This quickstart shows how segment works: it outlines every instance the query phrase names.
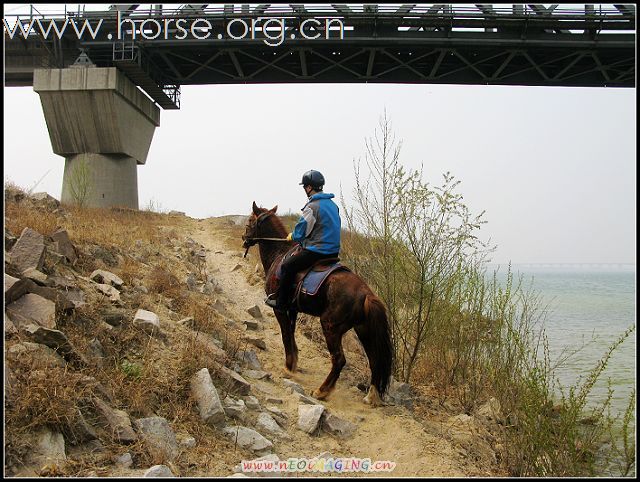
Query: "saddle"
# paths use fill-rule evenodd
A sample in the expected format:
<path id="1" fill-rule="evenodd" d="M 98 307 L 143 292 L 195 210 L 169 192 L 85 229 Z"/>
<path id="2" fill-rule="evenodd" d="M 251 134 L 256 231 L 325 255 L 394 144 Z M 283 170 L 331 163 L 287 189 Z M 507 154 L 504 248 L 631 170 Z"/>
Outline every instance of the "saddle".
<path id="1" fill-rule="evenodd" d="M 327 258 L 316 261 L 312 266 L 296 273 L 294 284 L 295 285 L 293 303 L 296 303 L 301 293 L 310 296 L 316 296 L 323 284 L 331 273 L 338 270 L 350 270 L 341 264 L 339 258 L 335 257 L 333 258 Z M 281 278 L 281 266 L 283 261 L 295 253 L 295 249 L 285 255 L 281 261 L 275 273 L 275 278 L 279 281 Z"/>

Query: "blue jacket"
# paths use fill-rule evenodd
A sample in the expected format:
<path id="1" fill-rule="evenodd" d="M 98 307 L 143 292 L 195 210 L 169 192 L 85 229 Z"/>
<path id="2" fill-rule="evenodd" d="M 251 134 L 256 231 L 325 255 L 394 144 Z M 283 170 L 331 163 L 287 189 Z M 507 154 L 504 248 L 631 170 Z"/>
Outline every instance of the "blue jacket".
<path id="1" fill-rule="evenodd" d="M 338 207 L 331 199 L 335 197 L 334 194 L 320 192 L 315 194 L 309 198 L 309 200 L 302 210 L 302 216 L 294 228 L 292 235 L 293 240 L 301 243 L 302 247 L 307 250 L 323 254 L 338 254 L 340 249 L 340 242 L 341 224 Z"/>

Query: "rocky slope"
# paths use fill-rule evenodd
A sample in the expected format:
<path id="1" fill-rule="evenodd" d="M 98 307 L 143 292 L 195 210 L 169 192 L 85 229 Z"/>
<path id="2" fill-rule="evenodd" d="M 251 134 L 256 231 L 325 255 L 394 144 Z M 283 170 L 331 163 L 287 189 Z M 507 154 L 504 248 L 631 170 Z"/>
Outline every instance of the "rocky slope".
<path id="1" fill-rule="evenodd" d="M 240 462 L 262 457 L 266 462 L 321 458 L 327 460 L 365 459 L 394 462 L 393 476 L 502 476 L 498 438 L 499 407 L 490 402 L 474 414 L 460 413 L 453 402 L 437 403 L 427 387 L 416 387 L 394 382 L 385 407 L 372 408 L 362 402 L 364 394 L 357 388 L 369 379 L 367 363 L 357 339 L 349 333 L 345 343 L 347 363 L 333 395 L 321 403 L 308 395 L 321 384 L 331 365 L 317 319 L 301 315 L 296 339 L 300 350 L 299 371 L 291 375 L 284 368 L 284 354 L 278 325 L 270 309 L 263 304 L 263 273 L 255 252 L 243 259 L 239 244 L 244 222 L 243 216 L 194 220 L 178 213 L 162 214 L 116 210 L 82 210 L 60 207 L 54 198 L 5 189 L 6 214 L 5 219 L 5 475 L 130 476 L 240 476 L 257 474 L 243 472 Z M 297 475 L 322 475 L 308 471 Z"/>

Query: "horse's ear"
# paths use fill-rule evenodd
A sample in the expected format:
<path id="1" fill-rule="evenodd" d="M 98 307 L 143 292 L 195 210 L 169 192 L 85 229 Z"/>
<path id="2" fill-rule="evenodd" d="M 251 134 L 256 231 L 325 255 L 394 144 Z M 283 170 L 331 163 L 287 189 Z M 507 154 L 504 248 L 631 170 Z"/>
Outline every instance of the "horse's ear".
<path id="1" fill-rule="evenodd" d="M 254 201 L 252 206 L 253 212 L 256 215 L 262 214 L 261 213 L 258 207 Z"/>
<path id="2" fill-rule="evenodd" d="M 274 215 L 276 212 L 278 207 L 277 205 L 273 207 L 269 212 L 273 213 Z"/>

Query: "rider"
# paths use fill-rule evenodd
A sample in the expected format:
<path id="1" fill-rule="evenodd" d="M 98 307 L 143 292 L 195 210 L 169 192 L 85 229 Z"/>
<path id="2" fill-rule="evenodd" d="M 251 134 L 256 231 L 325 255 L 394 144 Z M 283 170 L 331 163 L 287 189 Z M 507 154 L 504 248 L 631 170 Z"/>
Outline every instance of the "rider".
<path id="1" fill-rule="evenodd" d="M 311 170 L 303 174 L 301 185 L 308 197 L 308 201 L 302 210 L 302 215 L 292 232 L 288 235 L 287 239 L 299 242 L 302 248 L 284 261 L 281 269 L 282 277 L 278 288 L 277 300 L 273 299 L 276 294 L 270 294 L 264 302 L 275 309 L 287 310 L 293 282 L 296 273 L 311 266 L 320 259 L 338 257 L 340 246 L 340 234 L 341 224 L 338 206 L 330 199 L 335 198 L 334 194 L 322 192 L 325 181 L 324 177 L 319 171 Z"/>

